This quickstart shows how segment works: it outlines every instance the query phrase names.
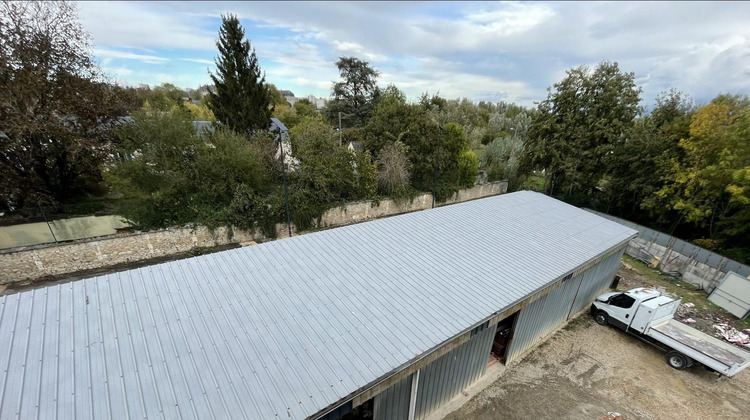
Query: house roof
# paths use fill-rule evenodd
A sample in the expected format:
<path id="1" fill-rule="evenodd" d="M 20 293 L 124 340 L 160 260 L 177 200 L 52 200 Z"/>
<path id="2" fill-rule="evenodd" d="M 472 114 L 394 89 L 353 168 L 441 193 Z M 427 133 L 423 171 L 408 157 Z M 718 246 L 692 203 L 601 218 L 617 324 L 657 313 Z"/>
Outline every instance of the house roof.
<path id="1" fill-rule="evenodd" d="M 412 360 L 477 325 L 500 310 L 513 305 L 633 236 L 636 231 L 535 192 L 518 192 L 297 236 L 292 238 L 45 287 L 0 297 L 0 365 L 6 371 L 0 385 L 0 418 L 121 418 L 126 417 L 288 419 L 305 419 L 410 364 Z"/>
<path id="2" fill-rule="evenodd" d="M 192 123 L 195 130 L 197 136 L 201 136 L 205 133 L 211 133 L 215 130 L 213 122 L 209 121 L 193 121 Z"/>
<path id="3" fill-rule="evenodd" d="M 356 151 L 361 151 L 363 150 L 362 143 L 359 141 L 350 141 L 349 146 L 350 149 Z"/>

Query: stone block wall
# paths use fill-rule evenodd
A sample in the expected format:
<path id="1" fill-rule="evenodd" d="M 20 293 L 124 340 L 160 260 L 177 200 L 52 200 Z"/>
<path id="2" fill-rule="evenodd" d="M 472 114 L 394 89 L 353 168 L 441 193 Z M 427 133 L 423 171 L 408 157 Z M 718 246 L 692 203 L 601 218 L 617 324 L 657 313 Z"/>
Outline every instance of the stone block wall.
<path id="1" fill-rule="evenodd" d="M 218 228 L 212 232 L 204 227 L 191 228 L 183 227 L 153 231 L 114 235 L 65 243 L 21 247 L 0 251 L 0 285 L 29 281 L 75 273 L 80 271 L 100 268 L 188 252 L 196 247 L 208 247 L 266 239 L 260 233 L 234 229 L 230 239 L 226 228 Z M 378 202 L 356 202 L 328 210 L 321 218 L 320 228 L 339 226 L 402 213 L 427 209 L 432 205 L 432 194 L 422 194 L 409 203 L 399 203 L 389 199 Z M 505 193 L 507 189 L 507 182 L 501 181 L 479 185 L 461 191 L 452 199 L 439 205 L 445 205 Z M 288 235 L 286 224 L 278 224 L 277 231 L 279 239 Z M 297 230 L 292 226 L 293 235 Z"/>

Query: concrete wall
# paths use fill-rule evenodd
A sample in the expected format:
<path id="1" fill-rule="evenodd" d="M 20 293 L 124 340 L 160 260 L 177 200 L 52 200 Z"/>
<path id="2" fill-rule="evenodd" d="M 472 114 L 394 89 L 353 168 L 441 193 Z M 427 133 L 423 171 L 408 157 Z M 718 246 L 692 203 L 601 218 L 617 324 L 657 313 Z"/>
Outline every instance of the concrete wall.
<path id="1" fill-rule="evenodd" d="M 29 246 L 0 250 L 0 284 L 9 284 L 69 274 L 84 270 L 101 268 L 187 252 L 197 247 L 206 247 L 254 241 L 265 239 L 259 232 L 251 232 L 235 229 L 234 236 L 230 239 L 226 228 L 220 228 L 212 232 L 203 227 L 193 228 L 186 227 L 147 232 L 138 232 L 120 235 L 113 235 L 66 243 Z M 422 194 L 410 203 L 399 204 L 391 200 L 383 200 L 378 204 L 367 202 L 352 203 L 329 210 L 323 216 L 319 227 L 340 226 L 385 216 L 430 208 L 432 199 L 431 194 Z M 500 194 L 507 192 L 507 182 L 503 181 L 479 185 L 462 191 L 447 204 Z M 281 224 L 276 226 L 279 238 L 287 235 L 286 225 Z"/>
<path id="2" fill-rule="evenodd" d="M 679 273 L 685 281 L 700 287 L 710 293 L 718 284 L 727 272 L 734 272 L 750 279 L 750 266 L 739 262 L 675 237 L 626 220 L 591 210 L 586 210 L 636 230 L 639 232 L 637 237 L 630 241 L 626 253 L 634 258 L 649 262 L 654 255 L 661 259 L 660 269 L 665 272 Z"/>
<path id="3" fill-rule="evenodd" d="M 4 249 L 62 241 L 68 241 L 117 234 L 117 229 L 129 226 L 121 216 L 106 215 L 108 216 L 93 216 L 79 217 L 50 221 L 49 225 L 45 222 L 30 223 L 0 227 L 0 249 Z"/>
<path id="4" fill-rule="evenodd" d="M 635 258 L 642 258 L 646 256 L 643 252 L 644 251 L 651 255 L 658 256 L 661 260 L 661 270 L 665 272 L 677 272 L 681 273 L 682 279 L 687 282 L 697 286 L 710 293 L 718 284 L 726 273 L 721 266 L 717 267 L 712 267 L 704 263 L 699 262 L 690 256 L 682 254 L 666 247 L 658 244 L 654 242 L 650 242 L 642 238 L 635 238 L 631 240 L 626 252 L 629 255 Z"/>

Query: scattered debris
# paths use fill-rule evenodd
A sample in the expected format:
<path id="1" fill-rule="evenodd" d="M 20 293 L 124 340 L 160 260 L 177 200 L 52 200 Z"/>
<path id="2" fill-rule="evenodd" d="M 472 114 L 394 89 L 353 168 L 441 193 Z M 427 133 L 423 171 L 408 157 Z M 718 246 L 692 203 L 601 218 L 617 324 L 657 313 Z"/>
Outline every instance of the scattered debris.
<path id="1" fill-rule="evenodd" d="M 724 338 L 728 342 L 739 344 L 744 346 L 750 348 L 750 335 L 739 331 L 730 325 L 726 323 L 720 323 L 713 326 L 720 332 L 719 336 Z"/>
<path id="2" fill-rule="evenodd" d="M 621 413 L 617 412 L 608 412 L 606 416 L 600 418 L 599 420 L 624 420 L 624 418 Z"/>
<path id="3" fill-rule="evenodd" d="M 695 310 L 695 305 L 689 302 L 681 304 L 676 313 L 677 317 L 684 320 L 686 318 L 691 318 L 698 315 L 696 308 Z"/>
<path id="4" fill-rule="evenodd" d="M 683 322 L 689 324 L 693 324 L 697 322 L 693 319 L 691 318 L 687 318 L 683 320 Z"/>

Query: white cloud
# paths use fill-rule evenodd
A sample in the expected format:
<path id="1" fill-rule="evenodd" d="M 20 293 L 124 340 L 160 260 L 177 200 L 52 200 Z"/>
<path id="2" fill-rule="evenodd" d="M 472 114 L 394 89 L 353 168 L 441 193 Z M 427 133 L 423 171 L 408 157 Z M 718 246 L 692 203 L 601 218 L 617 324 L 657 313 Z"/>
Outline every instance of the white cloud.
<path id="1" fill-rule="evenodd" d="M 125 51 L 95 48 L 94 53 L 97 57 L 104 58 L 103 62 L 108 59 L 107 64 L 114 58 L 132 60 L 140 61 L 145 63 L 154 64 L 160 64 L 169 61 L 169 59 L 162 57 L 151 55 L 138 54 Z"/>
<path id="2" fill-rule="evenodd" d="M 606 60 L 618 61 L 624 71 L 633 71 L 643 84 L 643 99 L 650 103 L 658 92 L 673 86 L 699 99 L 727 91 L 743 93 L 750 91 L 749 65 L 750 3 L 571 3 L 363 3 L 355 2 L 265 3 L 261 2 L 233 3 L 86 3 L 81 5 L 85 26 L 93 32 L 95 45 L 110 50 L 121 44 L 155 51 L 172 48 L 214 51 L 219 14 L 233 11 L 241 17 L 269 79 L 281 87 L 286 83 L 308 86 L 318 94 L 325 94 L 338 75 L 334 64 L 339 55 L 355 55 L 368 60 L 383 73 L 383 83 L 394 82 L 410 94 L 420 89 L 441 90 L 441 94 L 479 99 L 505 95 L 527 102 L 544 98 L 546 87 L 559 80 L 569 67 Z M 147 51 L 140 55 L 157 57 L 160 53 Z"/>
<path id="3" fill-rule="evenodd" d="M 95 45 L 99 47 L 121 45 L 146 49 L 165 48 L 183 48 L 209 50 L 214 49 L 217 30 L 209 31 L 201 28 L 202 17 L 179 13 L 175 13 L 172 5 L 154 2 L 78 2 L 80 17 L 86 29 L 92 34 Z"/>
<path id="4" fill-rule="evenodd" d="M 189 58 L 180 58 L 180 60 L 197 63 L 211 65 L 215 65 L 215 62 L 212 60 L 201 59 Z"/>

